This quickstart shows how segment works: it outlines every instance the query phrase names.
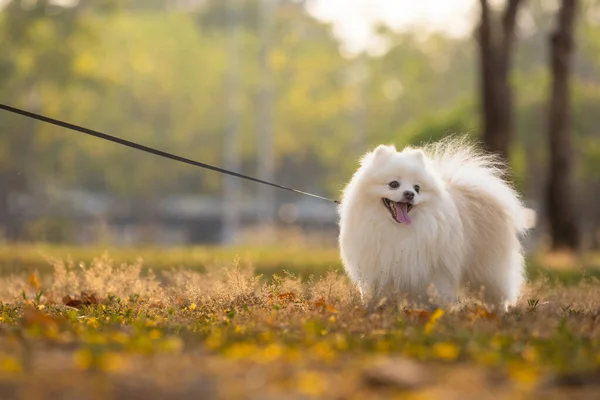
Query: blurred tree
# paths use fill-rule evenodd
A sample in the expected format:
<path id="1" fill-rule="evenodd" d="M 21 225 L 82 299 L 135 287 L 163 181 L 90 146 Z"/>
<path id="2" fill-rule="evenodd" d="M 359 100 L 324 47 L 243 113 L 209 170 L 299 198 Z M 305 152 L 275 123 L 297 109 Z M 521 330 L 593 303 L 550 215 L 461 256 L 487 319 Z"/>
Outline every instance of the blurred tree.
<path id="1" fill-rule="evenodd" d="M 475 104 L 471 101 L 457 102 L 455 107 L 448 109 L 444 109 L 433 114 L 427 118 L 420 119 L 408 124 L 404 130 L 406 143 L 411 144 L 421 144 L 428 143 L 440 140 L 449 135 L 461 135 L 465 134 L 474 139 L 478 136 L 477 132 L 477 112 Z"/>
<path id="2" fill-rule="evenodd" d="M 572 151 L 570 117 L 570 76 L 573 57 L 574 39 L 573 40 L 574 24 L 578 6 L 578 0 L 562 0 L 560 8 L 558 12 L 556 28 L 550 37 L 550 63 L 552 75 L 552 87 L 548 117 L 548 131 L 550 155 L 547 209 L 553 248 L 558 249 L 577 249 L 579 245 L 579 237 L 577 215 L 575 204 L 576 195 L 572 174 Z"/>
<path id="3" fill-rule="evenodd" d="M 480 0 L 481 17 L 479 31 L 480 61 L 481 65 L 480 82 L 483 128 L 483 142 L 488 150 L 497 153 L 507 160 L 512 136 L 512 93 L 509 78 L 509 73 L 514 45 L 515 31 L 517 16 L 523 0 L 507 0 L 506 6 L 502 16 L 500 28 L 496 27 L 488 0 Z"/>
<path id="4" fill-rule="evenodd" d="M 420 144 L 451 133 L 482 135 L 477 123 L 478 43 L 468 38 L 455 38 L 420 30 L 398 31 L 379 27 L 377 33 L 381 48 L 359 60 L 346 57 L 329 26 L 313 18 L 298 0 L 278 1 L 272 16 L 268 47 L 261 41 L 259 0 L 246 0 L 240 10 L 239 97 L 241 170 L 252 175 L 258 168 L 258 134 L 261 123 L 262 78 L 269 74 L 272 84 L 273 158 L 274 180 L 334 197 L 356 167 L 356 155 L 379 143 Z M 223 0 L 122 0 L 119 14 L 103 12 L 100 2 L 78 2 L 77 8 L 60 7 L 56 1 L 34 2 L 12 1 L 0 11 L 0 98 L 5 102 L 39 110 L 43 113 L 213 164 L 223 164 L 223 138 L 228 122 L 226 108 L 226 9 Z M 159 205 L 164 197 L 214 195 L 221 192 L 224 177 L 21 118 L 1 115 L 0 156 L 1 188 L 16 191 L 46 187 L 80 189 L 137 201 L 132 213 Z M 512 176 L 528 198 L 546 201 L 545 183 L 548 159 L 544 121 L 547 117 L 545 92 L 551 85 L 546 56 L 548 30 L 556 10 L 546 0 L 530 0 L 519 11 L 519 47 L 514 49 L 511 81 L 519 90 L 514 97 L 514 133 L 510 146 Z M 580 0 L 582 17 L 575 26 L 580 51 L 573 61 L 573 157 L 581 161 L 574 168 L 574 186 L 588 194 L 582 202 L 587 234 L 600 219 L 600 210 L 593 200 L 600 196 L 600 115 L 597 111 L 600 93 L 600 23 L 597 0 Z M 255 199 L 260 187 L 238 180 L 243 199 Z M 296 195 L 276 191 L 276 201 L 297 200 Z M 493 35 L 496 48 L 502 35 Z M 492 33 L 501 32 L 493 23 Z"/>
<path id="5" fill-rule="evenodd" d="M 4 3 L 0 17 L 0 88 L 12 105 L 24 107 L 31 111 L 40 111 L 43 106 L 43 92 L 47 86 L 64 87 L 68 81 L 86 80 L 73 70 L 74 49 L 72 45 L 76 33 L 89 34 L 84 22 L 91 12 L 105 12 L 114 10 L 115 0 L 103 0 L 92 3 L 86 2 L 76 2 L 69 4 L 48 0 L 32 1 L 12 0 Z M 15 238 L 22 230 L 9 211 L 10 203 L 10 196 L 27 190 L 37 171 L 38 160 L 35 153 L 39 124 L 32 120 L 22 122 L 22 117 L 6 116 L 2 121 L 0 128 L 8 134 L 0 135 L 0 148 L 8 149 L 0 160 L 0 222 L 4 225 L 5 235 L 9 238 Z"/>

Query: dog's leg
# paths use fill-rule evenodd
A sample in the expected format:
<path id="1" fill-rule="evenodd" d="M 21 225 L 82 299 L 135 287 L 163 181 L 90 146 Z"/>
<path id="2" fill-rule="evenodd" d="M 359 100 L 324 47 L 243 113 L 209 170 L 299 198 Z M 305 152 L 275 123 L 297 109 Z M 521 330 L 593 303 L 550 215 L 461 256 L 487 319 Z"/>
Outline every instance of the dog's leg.
<path id="1" fill-rule="evenodd" d="M 367 305 L 368 304 L 374 300 L 375 296 L 375 291 L 373 287 L 368 283 L 364 280 L 362 280 L 358 282 L 358 286 L 361 297 L 363 304 Z"/>
<path id="2" fill-rule="evenodd" d="M 433 273 L 432 280 L 432 288 L 433 293 L 429 293 L 431 298 L 430 302 L 434 303 L 447 304 L 455 303 L 458 301 L 459 285 L 459 281 L 451 275 L 449 271 L 445 269 L 439 268 Z"/>
<path id="3" fill-rule="evenodd" d="M 522 255 L 519 251 L 514 251 L 506 257 L 493 265 L 488 269 L 486 274 L 482 275 L 475 283 L 473 289 L 479 290 L 481 287 L 483 291 L 483 298 L 485 302 L 496 307 L 501 311 L 507 311 L 509 306 L 513 305 L 517 302 L 524 280 L 523 270 L 524 266 L 524 259 Z"/>
<path id="4" fill-rule="evenodd" d="M 368 312 L 374 312 L 378 310 L 382 306 L 386 299 L 382 297 L 378 290 L 375 287 L 362 283 L 359 286 L 359 290 L 361 294 L 362 303 Z"/>

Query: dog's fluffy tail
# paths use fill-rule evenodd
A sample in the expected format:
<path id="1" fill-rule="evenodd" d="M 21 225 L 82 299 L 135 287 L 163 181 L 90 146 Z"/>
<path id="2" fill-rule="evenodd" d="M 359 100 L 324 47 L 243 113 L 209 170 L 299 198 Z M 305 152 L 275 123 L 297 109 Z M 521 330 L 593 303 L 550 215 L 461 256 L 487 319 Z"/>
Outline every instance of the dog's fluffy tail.
<path id="1" fill-rule="evenodd" d="M 514 226 L 519 233 L 524 232 L 535 227 L 537 218 L 536 212 L 524 206 L 519 195 L 509 182 L 505 180 L 504 175 L 506 168 L 501 159 L 496 155 L 484 152 L 465 136 L 451 136 L 426 146 L 425 150 L 434 162 L 436 168 L 451 191 L 475 190 L 500 203 L 505 211 L 512 217 Z"/>
<path id="2" fill-rule="evenodd" d="M 535 210 L 528 208 L 523 208 L 522 213 L 523 214 L 521 220 L 523 222 L 521 228 L 522 231 L 529 230 L 535 228 L 535 227 L 537 223 L 537 214 Z"/>

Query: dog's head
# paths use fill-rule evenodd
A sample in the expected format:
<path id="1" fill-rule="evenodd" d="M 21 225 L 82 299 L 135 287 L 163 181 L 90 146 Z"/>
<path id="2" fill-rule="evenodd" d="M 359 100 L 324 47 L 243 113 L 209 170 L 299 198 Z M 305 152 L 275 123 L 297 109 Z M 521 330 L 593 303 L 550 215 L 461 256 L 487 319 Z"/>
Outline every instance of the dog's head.
<path id="1" fill-rule="evenodd" d="M 356 184 L 360 186 L 360 192 L 362 196 L 368 196 L 367 201 L 371 201 L 378 206 L 386 209 L 395 222 L 409 225 L 412 221 L 411 216 L 416 215 L 420 209 L 438 199 L 443 190 L 443 184 L 431 167 L 431 159 L 421 150 L 408 147 L 399 153 L 394 146 L 380 145 L 373 151 L 365 155 L 361 161 L 361 165 Z"/>

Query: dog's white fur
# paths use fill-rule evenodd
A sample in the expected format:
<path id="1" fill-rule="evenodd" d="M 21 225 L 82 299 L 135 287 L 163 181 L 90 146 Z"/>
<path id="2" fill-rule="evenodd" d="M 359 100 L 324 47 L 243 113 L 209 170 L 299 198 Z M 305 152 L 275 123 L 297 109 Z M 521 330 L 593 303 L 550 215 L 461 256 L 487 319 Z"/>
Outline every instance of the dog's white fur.
<path id="1" fill-rule="evenodd" d="M 481 152 L 463 138 L 450 138 L 420 149 L 408 147 L 399 152 L 392 146 L 380 146 L 362 158 L 360 167 L 344 190 L 340 208 L 340 235 L 339 239 L 342 261 L 349 276 L 358 286 L 363 297 L 378 298 L 396 293 L 404 295 L 411 301 L 420 302 L 428 301 L 432 285 L 442 302 L 454 302 L 458 300 L 459 289 L 465 285 L 477 290 L 483 289 L 484 301 L 504 308 L 516 302 L 524 281 L 524 258 L 519 236 L 535 225 L 535 213 L 523 205 L 517 193 L 502 177 L 502 165 L 496 158 Z M 382 197 L 399 202 L 405 189 L 412 189 L 417 183 L 421 188 L 409 213 L 412 224 L 397 223 L 382 202 Z M 399 181 L 400 187 L 393 190 L 388 184 L 392 181 Z"/>

